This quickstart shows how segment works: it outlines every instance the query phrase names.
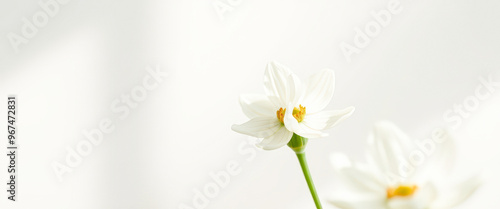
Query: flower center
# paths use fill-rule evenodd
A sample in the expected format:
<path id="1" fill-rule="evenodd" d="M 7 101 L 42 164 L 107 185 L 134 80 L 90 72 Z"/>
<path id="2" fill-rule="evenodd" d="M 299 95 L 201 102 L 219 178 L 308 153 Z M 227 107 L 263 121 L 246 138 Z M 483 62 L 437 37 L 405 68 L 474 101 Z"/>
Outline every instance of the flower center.
<path id="1" fill-rule="evenodd" d="M 306 113 L 306 108 L 301 105 L 299 105 L 299 108 L 295 107 L 294 108 L 292 114 L 295 119 L 299 122 L 303 121 L 304 118 Z M 286 110 L 286 108 L 280 108 L 277 112 L 277 118 L 282 122 L 280 123 L 284 123 L 284 118 Z"/>
<path id="2" fill-rule="evenodd" d="M 400 185 L 397 187 L 389 187 L 387 190 L 387 198 L 389 199 L 395 197 L 407 197 L 413 195 L 414 193 L 418 188 L 418 186 L 414 185 Z"/>

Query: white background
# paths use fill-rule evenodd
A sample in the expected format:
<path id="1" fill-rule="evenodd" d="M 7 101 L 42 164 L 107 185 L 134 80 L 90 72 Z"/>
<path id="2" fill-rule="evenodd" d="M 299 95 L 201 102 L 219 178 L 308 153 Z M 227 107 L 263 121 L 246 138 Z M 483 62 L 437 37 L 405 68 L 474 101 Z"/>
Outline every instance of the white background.
<path id="1" fill-rule="evenodd" d="M 326 201 L 338 188 L 338 180 L 327 158 L 333 152 L 343 152 L 357 160 L 363 160 L 366 138 L 372 124 L 379 120 L 392 120 L 416 140 L 427 139 L 434 128 L 455 125 L 442 119 L 444 112 L 474 95 L 481 77 L 500 81 L 498 58 L 500 54 L 500 2 L 495 0 L 470 1 L 460 0 L 417 1 L 400 0 L 402 12 L 392 16 L 391 22 L 358 54 L 352 55 L 352 62 L 347 62 L 339 46 L 343 42 L 353 45 L 354 27 L 364 28 L 367 23 L 375 19 L 369 13 L 386 8 L 389 1 L 341 0 L 301 1 L 257 1 L 243 0 L 232 5 L 223 0 L 233 10 L 224 13 L 222 20 L 213 6 L 214 1 L 174 1 L 72 0 L 61 8 L 27 44 L 20 44 L 17 54 L 6 36 L 10 33 L 21 34 L 22 18 L 32 19 L 33 15 L 42 10 L 35 0 L 2 1 L 0 5 L 0 94 L 3 99 L 0 118 L 6 118 L 6 98 L 8 94 L 17 94 L 19 98 L 19 169 L 18 202 L 12 203 L 1 193 L 0 208 L 178 208 L 180 204 L 191 205 L 195 189 L 201 189 L 212 180 L 208 173 L 222 171 L 231 160 L 237 161 L 242 169 L 210 202 L 206 208 L 216 209 L 227 208 L 247 209 L 264 208 L 314 208 L 311 198 L 294 154 L 287 148 L 267 152 L 256 149 L 256 157 L 247 162 L 248 155 L 241 155 L 237 148 L 249 138 L 229 130 L 232 124 L 247 121 L 238 104 L 238 95 L 244 93 L 263 93 L 262 79 L 266 63 L 274 59 L 288 66 L 303 79 L 324 68 L 333 68 L 336 74 L 336 91 L 329 109 L 338 109 L 352 105 L 357 108 L 353 116 L 329 131 L 330 137 L 310 141 L 307 151 L 311 171 L 325 208 L 332 208 Z M 457 136 L 459 157 L 456 161 L 458 171 L 483 170 L 486 177 L 484 185 L 459 208 L 498 208 L 498 190 L 500 183 L 494 176 L 500 176 L 499 162 L 500 87 L 491 96 L 480 103 L 453 133 Z M 100 120 L 107 117 L 114 119 L 116 127 L 71 174 L 65 174 L 63 182 L 59 182 L 51 166 L 54 161 L 64 162 L 67 147 L 74 147 L 85 138 L 81 132 L 98 127 Z M 113 101 L 140 84 L 147 73 L 146 67 L 158 65 L 170 75 L 122 121 L 110 108 Z M 7 159 L 5 155 L 0 160 L 0 179 L 7 179 Z"/>

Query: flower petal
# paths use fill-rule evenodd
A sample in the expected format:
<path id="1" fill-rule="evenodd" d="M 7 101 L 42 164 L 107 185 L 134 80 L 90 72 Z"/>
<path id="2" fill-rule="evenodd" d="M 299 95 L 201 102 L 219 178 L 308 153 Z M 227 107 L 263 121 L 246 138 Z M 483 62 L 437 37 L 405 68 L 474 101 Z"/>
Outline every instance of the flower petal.
<path id="1" fill-rule="evenodd" d="M 443 129 L 439 130 L 433 130 L 433 137 L 438 137 L 438 139 L 432 139 L 435 140 L 439 140 L 441 143 L 436 144 L 435 163 L 432 163 L 434 172 L 433 173 L 433 177 L 437 174 L 441 174 L 441 178 L 446 179 L 451 173 L 455 164 L 456 154 L 457 156 L 456 150 L 456 146 L 454 137 L 452 137 L 450 131 Z M 432 157 L 428 160 L 434 160 Z"/>
<path id="2" fill-rule="evenodd" d="M 288 75 L 287 82 L 287 102 L 290 102 L 296 107 L 300 106 L 299 105 L 299 101 L 301 101 L 304 94 L 303 91 L 302 84 L 300 80 L 295 74 L 292 73 Z"/>
<path id="3" fill-rule="evenodd" d="M 287 91 L 288 83 L 287 79 L 291 72 L 287 67 L 274 61 L 269 63 L 266 67 L 264 78 L 264 84 L 266 93 L 271 101 L 277 106 L 282 107 L 286 106 L 287 102 L 287 95 L 288 95 Z"/>
<path id="4" fill-rule="evenodd" d="M 259 117 L 269 117 L 275 115 L 277 110 L 275 106 L 270 101 L 267 96 L 258 94 L 246 94 L 240 96 L 240 104 L 245 115 L 250 118 Z"/>
<path id="5" fill-rule="evenodd" d="M 334 126 L 343 120 L 349 117 L 354 112 L 355 108 L 353 107 L 349 107 L 342 110 L 334 110 L 322 111 L 317 113 L 311 114 L 307 114 L 302 122 L 303 123 L 309 127 L 316 130 L 323 130 L 328 129 Z"/>
<path id="6" fill-rule="evenodd" d="M 401 179 L 394 179 L 394 177 L 398 177 L 407 178 L 411 177 L 414 173 L 413 171 L 404 172 L 400 167 L 410 152 L 410 146 L 411 142 L 408 136 L 401 131 L 401 130 L 391 122 L 383 121 L 375 124 L 368 140 L 369 148 L 369 153 L 368 160 L 377 168 L 382 172 L 387 175 L 388 179 L 397 180 L 403 180 Z M 389 182 L 392 184 L 399 183 L 397 182 Z"/>
<path id="7" fill-rule="evenodd" d="M 302 122 L 303 123 L 299 123 L 299 128 L 293 132 L 300 136 L 307 138 L 319 138 L 328 136 L 328 134 L 311 128 L 306 125 Z"/>
<path id="8" fill-rule="evenodd" d="M 435 129 L 432 133 L 432 138 L 428 138 L 422 141 L 416 141 L 417 146 L 419 150 L 426 154 L 425 163 L 418 167 L 418 172 L 414 177 L 416 182 L 422 179 L 428 179 L 432 176 L 432 180 L 436 182 L 445 182 L 450 180 L 455 162 L 456 154 L 455 140 L 447 130 L 443 129 Z"/>
<path id="9" fill-rule="evenodd" d="M 293 115 L 293 110 L 294 106 L 290 102 L 286 109 L 284 119 L 284 124 L 286 128 L 290 131 L 295 133 L 300 136 L 307 138 L 318 138 L 327 136 L 328 134 L 322 132 L 311 128 L 304 124 L 303 121 L 300 124 L 297 120 Z"/>
<path id="10" fill-rule="evenodd" d="M 285 126 L 289 131 L 294 132 L 300 129 L 298 121 L 293 116 L 293 112 L 294 106 L 292 103 L 288 103 L 283 120 Z"/>
<path id="11" fill-rule="evenodd" d="M 284 126 L 280 126 L 280 128 L 272 135 L 263 139 L 260 143 L 256 145 L 256 146 L 261 148 L 265 150 L 271 150 L 279 148 L 286 145 L 290 140 L 293 134 L 293 133 L 287 130 Z"/>
<path id="12" fill-rule="evenodd" d="M 341 153 L 335 153 L 330 156 L 332 164 L 337 172 L 340 176 L 342 180 L 344 180 L 351 185 L 361 192 L 371 192 L 375 193 L 384 194 L 386 190 L 387 186 L 383 180 L 376 177 L 380 176 L 376 174 L 374 170 L 370 170 L 368 166 L 366 166 L 359 164 L 353 164 L 348 157 Z"/>
<path id="13" fill-rule="evenodd" d="M 306 82 L 306 89 L 304 101 L 304 105 L 309 109 L 307 110 L 313 113 L 318 112 L 324 109 L 330 102 L 332 98 L 334 93 L 335 77 L 334 71 L 329 69 L 325 69 L 320 72 L 310 77 Z"/>
<path id="14" fill-rule="evenodd" d="M 339 198 L 337 198 L 329 200 L 330 203 L 339 208 L 344 209 L 386 209 L 386 200 L 384 196 L 376 195 L 356 195 L 359 197 L 354 198 L 351 196 Z"/>
<path id="15" fill-rule="evenodd" d="M 473 194 L 482 183 L 482 179 L 481 175 L 475 175 L 461 182 L 453 184 L 455 186 L 449 187 L 445 187 L 446 190 L 443 190 L 439 197 L 434 203 L 432 208 L 451 208 L 456 206 L 466 200 L 469 196 Z"/>
<path id="16" fill-rule="evenodd" d="M 243 134 L 249 135 L 252 136 L 259 138 L 265 138 L 271 136 L 277 132 L 280 128 L 282 126 L 280 121 L 275 117 L 255 117 L 257 118 L 253 118 L 249 121 L 243 124 L 239 125 L 236 124 L 231 127 L 233 131 Z"/>

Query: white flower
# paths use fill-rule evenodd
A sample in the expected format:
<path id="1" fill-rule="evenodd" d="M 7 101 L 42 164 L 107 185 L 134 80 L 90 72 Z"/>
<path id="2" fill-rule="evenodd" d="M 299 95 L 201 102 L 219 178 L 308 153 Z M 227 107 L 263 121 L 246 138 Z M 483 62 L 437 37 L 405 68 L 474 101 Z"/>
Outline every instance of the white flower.
<path id="1" fill-rule="evenodd" d="M 330 202 L 341 209 L 447 209 L 459 204 L 470 196 L 480 184 L 479 174 L 458 183 L 450 183 L 450 177 L 449 173 L 454 156 L 453 147 L 453 141 L 445 131 L 434 133 L 434 139 L 429 139 L 416 145 L 400 130 L 393 124 L 389 122 L 378 122 L 375 126 L 369 138 L 368 164 L 353 163 L 343 154 L 332 154 L 332 162 L 337 172 L 352 191 L 347 192 L 343 190 L 343 195 L 339 195 Z"/>
<path id="2" fill-rule="evenodd" d="M 305 138 L 314 138 L 323 137 L 327 135 L 323 130 L 330 128 L 351 115 L 354 111 L 354 107 L 349 107 L 342 110 L 332 110 L 322 111 L 329 103 L 333 96 L 334 90 L 334 71 L 326 69 L 308 79 L 305 83 L 301 82 L 296 75 L 291 72 L 284 66 L 276 62 L 272 62 L 267 65 L 264 78 L 264 83 L 266 95 L 259 95 L 255 94 L 245 95 L 241 95 L 240 102 L 243 112 L 251 119 L 247 122 L 240 125 L 233 125 L 232 130 L 244 134 L 264 139 L 256 145 L 266 150 L 277 149 L 287 144 L 290 140 L 294 133 Z"/>

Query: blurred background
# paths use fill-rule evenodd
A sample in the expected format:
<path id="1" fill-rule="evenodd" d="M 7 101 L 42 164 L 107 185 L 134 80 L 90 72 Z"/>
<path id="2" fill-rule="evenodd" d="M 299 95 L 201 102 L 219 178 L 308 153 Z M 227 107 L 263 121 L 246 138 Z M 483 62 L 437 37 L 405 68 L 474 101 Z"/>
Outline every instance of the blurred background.
<path id="1" fill-rule="evenodd" d="M 311 140 L 308 146 L 309 165 L 325 208 L 335 208 L 325 202 L 338 189 L 339 181 L 329 161 L 331 152 L 344 152 L 355 160 L 364 161 L 367 136 L 373 123 L 380 120 L 392 120 L 417 141 L 429 138 L 434 128 L 451 128 L 457 142 L 456 174 L 477 170 L 485 172 L 485 183 L 474 195 L 458 208 L 498 208 L 500 204 L 496 196 L 500 181 L 494 176 L 500 176 L 500 130 L 500 86 L 481 87 L 489 94 L 463 113 L 458 113 L 456 108 L 474 100 L 478 86 L 484 86 L 483 80 L 500 81 L 500 40 L 500 2 L 493 0 L 468 1 L 462 0 L 415 1 L 363 0 L 340 1 L 216 0 L 155 1 L 81 0 L 1 1 L 0 6 L 0 91 L 5 103 L 9 94 L 18 95 L 18 135 L 19 139 L 18 202 L 12 203 L 4 196 L 0 201 L 0 208 L 121 208 L 174 208 L 178 209 L 221 208 L 253 209 L 258 208 L 275 208 L 302 209 L 314 206 L 295 156 L 287 147 L 270 152 L 254 148 L 255 140 L 231 131 L 230 125 L 247 121 L 239 106 L 238 95 L 245 93 L 263 93 L 263 75 L 267 62 L 274 60 L 286 65 L 303 79 L 325 68 L 335 69 L 336 87 L 334 97 L 327 109 L 340 109 L 351 105 L 356 107 L 355 114 L 329 131 L 330 137 Z M 112 121 L 113 130 L 103 134 L 103 141 L 92 148 L 79 165 L 70 168 L 60 181 L 53 168 L 55 162 L 65 165 L 68 150 L 75 149 L 86 139 L 85 133 L 99 128 L 102 120 Z M 192 206 L 198 192 L 215 182 L 211 175 L 226 171 L 228 166 L 236 170 L 225 187 L 212 191 L 207 204 L 199 208 Z M 396 8 L 385 26 L 381 26 L 374 14 Z M 355 42 L 370 23 L 369 33 L 362 44 Z M 347 45 L 356 47 L 356 52 L 347 55 L 341 48 Z M 462 122 L 446 120 L 443 115 L 449 111 Z M 143 92 L 144 80 L 156 86 Z M 7 168 L 7 159 L 5 155 L 0 161 L 1 168 Z M 0 179 L 8 179 L 6 169 L 1 169 Z M 6 111 L 0 111 L 0 118 L 6 118 Z"/>

